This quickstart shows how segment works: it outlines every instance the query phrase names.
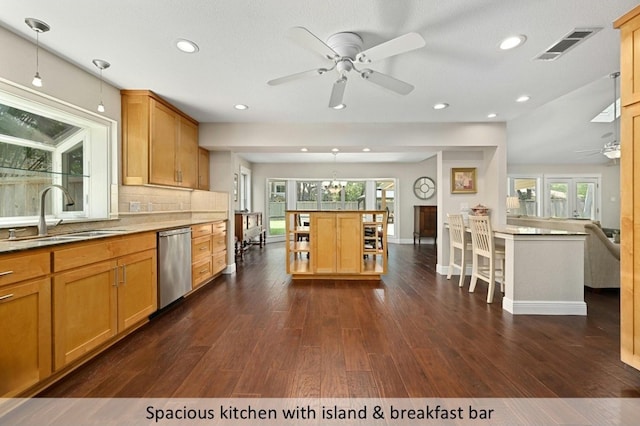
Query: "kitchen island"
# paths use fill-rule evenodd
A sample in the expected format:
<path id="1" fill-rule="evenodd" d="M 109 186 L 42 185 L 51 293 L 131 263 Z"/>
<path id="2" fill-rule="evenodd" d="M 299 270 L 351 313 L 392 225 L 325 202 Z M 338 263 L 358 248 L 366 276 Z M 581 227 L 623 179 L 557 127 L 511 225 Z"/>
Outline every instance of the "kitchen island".
<path id="1" fill-rule="evenodd" d="M 286 272 L 296 279 L 378 279 L 387 272 L 387 239 L 386 235 L 387 215 L 386 211 L 370 210 L 344 211 L 321 211 L 294 210 L 286 212 Z"/>

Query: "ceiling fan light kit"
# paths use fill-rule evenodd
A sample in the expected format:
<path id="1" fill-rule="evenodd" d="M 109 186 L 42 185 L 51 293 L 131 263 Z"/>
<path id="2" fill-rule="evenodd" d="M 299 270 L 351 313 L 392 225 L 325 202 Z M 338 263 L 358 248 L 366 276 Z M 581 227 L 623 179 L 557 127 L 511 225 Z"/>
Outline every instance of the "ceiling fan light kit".
<path id="1" fill-rule="evenodd" d="M 294 27 L 289 30 L 288 37 L 301 46 L 318 53 L 326 59 L 332 61 L 333 65 L 327 68 L 323 67 L 293 74 L 268 81 L 267 84 L 274 86 L 302 78 L 322 75 L 335 69 L 339 76 L 333 86 L 328 107 L 336 109 L 341 109 L 345 107 L 343 100 L 347 81 L 347 75 L 354 70 L 363 80 L 370 82 L 401 95 L 406 95 L 414 89 L 413 85 L 370 69 L 358 69 L 355 64 L 366 64 L 423 47 L 425 42 L 421 35 L 414 33 L 409 33 L 372 47 L 363 51 L 363 41 L 359 34 L 351 32 L 341 32 L 332 35 L 324 42 L 304 27 Z"/>

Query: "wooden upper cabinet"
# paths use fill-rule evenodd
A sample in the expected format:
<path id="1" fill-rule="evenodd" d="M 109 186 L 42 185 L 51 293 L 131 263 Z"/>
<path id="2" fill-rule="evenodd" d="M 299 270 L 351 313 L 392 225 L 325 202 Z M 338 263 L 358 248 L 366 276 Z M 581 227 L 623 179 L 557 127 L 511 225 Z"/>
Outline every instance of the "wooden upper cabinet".
<path id="1" fill-rule="evenodd" d="M 198 123 L 149 90 L 122 90 L 122 144 L 123 184 L 128 185 L 152 184 L 193 188 L 198 188 Z"/>
<path id="2" fill-rule="evenodd" d="M 178 173 L 177 164 L 179 152 L 178 151 L 178 123 L 176 114 L 169 108 L 153 99 L 151 99 L 151 117 L 150 121 L 151 127 L 150 144 L 149 177 L 149 183 L 163 185 L 175 185 L 178 181 Z"/>
<path id="3" fill-rule="evenodd" d="M 203 148 L 199 148 L 198 153 L 198 189 L 205 190 L 209 191 L 210 187 L 209 160 L 209 151 Z"/>
<path id="4" fill-rule="evenodd" d="M 621 43 L 621 75 L 620 79 L 621 93 L 621 105 L 624 106 L 640 102 L 640 67 L 637 62 L 640 55 L 640 5 L 620 18 L 614 23 L 614 27 L 620 29 Z"/>

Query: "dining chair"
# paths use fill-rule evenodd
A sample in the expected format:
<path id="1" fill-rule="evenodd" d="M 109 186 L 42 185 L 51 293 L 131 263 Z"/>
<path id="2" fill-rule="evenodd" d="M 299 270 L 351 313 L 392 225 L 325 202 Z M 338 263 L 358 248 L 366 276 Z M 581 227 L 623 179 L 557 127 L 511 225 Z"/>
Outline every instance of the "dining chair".
<path id="1" fill-rule="evenodd" d="M 466 233 L 463 215 L 459 214 L 447 214 L 449 226 L 450 247 L 449 260 L 450 260 L 448 270 L 447 279 L 450 279 L 455 268 L 460 269 L 459 286 L 463 288 L 467 264 L 469 258 L 468 256 L 472 251 L 472 246 Z M 456 262 L 456 254 L 459 250 L 460 254 L 459 263 Z"/>
<path id="2" fill-rule="evenodd" d="M 501 290 L 504 294 L 505 252 L 503 247 L 496 247 L 490 220 L 488 216 L 469 216 L 469 225 L 471 230 L 472 250 L 472 274 L 469 292 L 474 292 L 478 278 L 488 283 L 487 303 L 492 303 L 496 280 L 501 283 Z M 497 263 L 500 268 L 495 268 Z"/>

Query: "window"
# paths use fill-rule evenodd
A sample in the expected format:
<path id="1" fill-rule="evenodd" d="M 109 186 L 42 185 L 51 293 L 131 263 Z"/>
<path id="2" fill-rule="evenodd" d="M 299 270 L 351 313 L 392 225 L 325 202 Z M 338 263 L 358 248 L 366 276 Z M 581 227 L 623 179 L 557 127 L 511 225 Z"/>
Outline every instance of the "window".
<path id="1" fill-rule="evenodd" d="M 387 228 L 387 235 L 391 236 L 395 235 L 395 180 L 376 181 L 376 209 L 388 211 Z"/>
<path id="2" fill-rule="evenodd" d="M 286 181 L 283 180 L 267 179 L 268 195 L 267 222 L 267 231 L 268 235 L 284 235 L 285 229 L 286 192 Z"/>
<path id="3" fill-rule="evenodd" d="M 538 197 L 540 192 L 539 187 L 539 177 L 533 177 L 526 176 L 522 177 L 508 177 L 508 196 L 514 197 L 518 197 L 520 207 L 511 209 L 509 214 L 514 215 L 539 216 L 541 208 Z"/>
<path id="4" fill-rule="evenodd" d="M 36 222 L 40 207 L 40 191 L 52 184 L 64 186 L 76 202 L 70 206 L 66 205 L 62 191 L 54 190 L 46 197 L 45 214 L 49 219 L 81 220 L 88 219 L 108 219 L 110 214 L 111 185 L 116 178 L 111 170 L 111 161 L 116 150 L 111 140 L 116 123 L 92 115 L 68 105 L 30 93 L 23 93 L 21 89 L 2 83 L 0 89 L 0 197 L 3 201 L 0 206 L 0 225 L 32 224 Z"/>

